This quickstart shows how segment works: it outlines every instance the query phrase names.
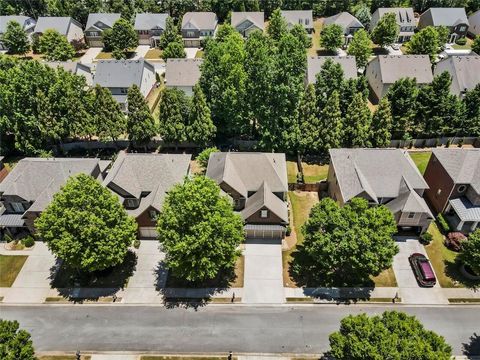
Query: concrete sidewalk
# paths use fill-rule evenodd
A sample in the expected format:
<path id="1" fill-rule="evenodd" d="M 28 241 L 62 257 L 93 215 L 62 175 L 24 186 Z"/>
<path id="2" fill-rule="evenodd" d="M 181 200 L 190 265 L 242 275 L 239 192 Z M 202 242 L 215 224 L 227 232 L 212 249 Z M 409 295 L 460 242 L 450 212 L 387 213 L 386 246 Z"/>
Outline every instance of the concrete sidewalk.
<path id="1" fill-rule="evenodd" d="M 90 64 L 94 62 L 94 60 L 99 54 L 102 50 L 102 48 L 92 47 L 94 48 L 89 48 L 85 53 L 80 59 L 79 62 L 83 64 Z"/>

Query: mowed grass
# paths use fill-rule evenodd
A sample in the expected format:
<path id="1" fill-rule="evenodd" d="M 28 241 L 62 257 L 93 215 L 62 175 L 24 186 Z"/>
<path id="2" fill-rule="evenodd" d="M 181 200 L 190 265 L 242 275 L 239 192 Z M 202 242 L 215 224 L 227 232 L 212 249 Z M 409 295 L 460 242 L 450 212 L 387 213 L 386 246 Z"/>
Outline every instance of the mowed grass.
<path id="1" fill-rule="evenodd" d="M 112 53 L 110 52 L 104 52 L 102 51 L 97 55 L 95 59 L 98 60 L 113 59 Z"/>
<path id="2" fill-rule="evenodd" d="M 375 277 L 371 277 L 372 281 L 374 281 L 376 287 L 397 287 L 397 283 L 395 275 L 392 267 L 390 267 Z"/>
<path id="3" fill-rule="evenodd" d="M 10 287 L 14 282 L 17 276 L 21 270 L 28 256 L 12 255 L 0 255 L 0 287 Z"/>
<path id="4" fill-rule="evenodd" d="M 302 163 L 304 178 L 304 182 L 307 183 L 316 183 L 326 179 L 328 175 L 328 170 L 329 166 L 327 165 L 312 164 Z"/>
<path id="5" fill-rule="evenodd" d="M 409 152 L 409 154 L 412 159 L 416 165 L 422 175 L 424 174 L 426 168 L 432 153 L 430 152 L 432 151 L 416 151 L 414 152 Z"/>
<path id="6" fill-rule="evenodd" d="M 157 48 L 153 48 L 153 49 L 148 50 L 146 54 L 145 55 L 145 59 L 154 60 L 163 60 L 162 57 L 163 51 Z"/>
<path id="7" fill-rule="evenodd" d="M 294 228 L 291 230 L 296 232 L 297 241 L 297 245 L 302 243 L 304 239 L 301 229 L 302 225 L 307 221 L 312 207 L 319 201 L 317 192 L 305 192 L 291 191 L 289 195 L 291 206 L 291 212 L 290 216 L 293 216 L 293 222 Z M 282 253 L 283 271 L 283 276 L 284 286 L 291 287 L 296 287 L 295 282 L 290 278 L 289 271 L 289 263 L 292 258 L 291 254 L 295 251 L 296 245 L 289 250 Z"/>
<path id="8" fill-rule="evenodd" d="M 296 161 L 287 161 L 287 169 L 288 183 L 296 183 L 297 181 L 297 174 L 298 170 Z"/>
<path id="9" fill-rule="evenodd" d="M 320 40 L 320 36 L 321 30 L 323 26 L 323 19 L 318 19 L 314 21 L 314 33 L 312 33 L 312 45 L 308 50 L 308 56 L 316 56 L 318 55 L 318 51 L 321 49 L 319 44 Z"/>

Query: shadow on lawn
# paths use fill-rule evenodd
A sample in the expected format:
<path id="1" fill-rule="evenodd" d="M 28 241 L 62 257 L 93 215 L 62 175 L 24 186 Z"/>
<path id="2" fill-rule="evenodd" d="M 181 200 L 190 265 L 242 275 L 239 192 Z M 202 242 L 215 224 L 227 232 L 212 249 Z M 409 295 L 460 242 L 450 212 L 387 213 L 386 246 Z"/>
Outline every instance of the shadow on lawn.
<path id="1" fill-rule="evenodd" d="M 465 355 L 472 356 L 476 356 L 480 355 L 480 335 L 476 333 L 474 333 L 470 338 L 468 343 L 461 344 L 463 345 L 463 352 Z"/>
<path id="2" fill-rule="evenodd" d="M 90 273 L 80 273 L 70 268 L 57 259 L 56 265 L 50 269 L 51 273 L 50 277 L 51 281 L 50 286 L 58 290 L 59 294 L 70 301 L 79 302 L 86 300 L 97 300 L 101 297 L 114 295 L 120 290 L 126 287 L 129 279 L 135 271 L 137 263 L 137 257 L 134 252 L 128 251 L 123 263 L 107 269 Z"/>
<path id="3" fill-rule="evenodd" d="M 474 290 L 480 289 L 480 280 L 471 280 L 465 277 L 462 273 L 460 269 L 462 265 L 457 257 L 456 261 L 453 262 L 445 260 L 445 274 L 449 277 L 454 281 L 458 283 L 462 284 L 467 288 Z"/>
<path id="4" fill-rule="evenodd" d="M 193 282 L 177 277 L 169 272 L 164 262 L 160 262 L 156 269 L 156 282 L 155 286 L 157 291 L 163 295 L 166 308 L 192 308 L 196 309 L 206 305 L 210 301 L 212 296 L 219 292 L 227 290 L 236 279 L 235 268 L 222 270 L 214 279 L 210 279 L 203 281 Z"/>

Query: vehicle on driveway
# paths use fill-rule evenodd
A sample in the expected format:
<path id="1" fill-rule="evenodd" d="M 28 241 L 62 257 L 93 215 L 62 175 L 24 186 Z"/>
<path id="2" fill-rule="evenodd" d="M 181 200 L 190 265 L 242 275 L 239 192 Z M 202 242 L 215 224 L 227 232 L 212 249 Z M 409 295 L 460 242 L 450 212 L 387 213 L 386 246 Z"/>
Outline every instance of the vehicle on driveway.
<path id="1" fill-rule="evenodd" d="M 417 280 L 420 286 L 425 287 L 433 287 L 436 283 L 436 278 L 429 260 L 422 254 L 418 253 L 414 253 L 409 257 L 409 261 L 411 265 Z"/>

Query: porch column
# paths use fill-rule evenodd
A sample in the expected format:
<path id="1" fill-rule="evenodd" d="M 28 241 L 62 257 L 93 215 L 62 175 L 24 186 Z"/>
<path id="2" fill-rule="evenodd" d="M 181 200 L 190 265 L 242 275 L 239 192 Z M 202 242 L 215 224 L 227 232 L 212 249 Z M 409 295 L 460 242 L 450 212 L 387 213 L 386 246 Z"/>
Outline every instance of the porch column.
<path id="1" fill-rule="evenodd" d="M 460 231 L 462 228 L 464 224 L 464 221 L 460 221 L 457 226 L 456 230 Z"/>
<path id="2" fill-rule="evenodd" d="M 471 228 L 471 231 L 473 231 L 477 228 L 478 224 L 478 222 L 473 222 L 473 224 Z"/>

